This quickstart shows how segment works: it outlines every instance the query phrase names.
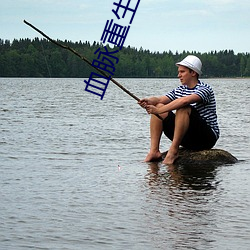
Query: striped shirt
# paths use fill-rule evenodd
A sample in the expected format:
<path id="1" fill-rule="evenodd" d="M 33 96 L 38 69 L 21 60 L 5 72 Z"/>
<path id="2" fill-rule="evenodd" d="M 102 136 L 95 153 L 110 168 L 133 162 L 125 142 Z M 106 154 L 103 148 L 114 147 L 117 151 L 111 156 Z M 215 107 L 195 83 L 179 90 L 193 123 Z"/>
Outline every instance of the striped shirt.
<path id="1" fill-rule="evenodd" d="M 190 104 L 192 106 L 197 110 L 203 120 L 205 120 L 208 125 L 213 131 L 217 139 L 219 138 L 220 131 L 219 130 L 217 119 L 216 108 L 216 103 L 214 94 L 212 88 L 208 85 L 198 80 L 198 84 L 192 89 L 188 88 L 187 85 L 182 85 L 178 87 L 165 95 L 172 101 L 179 98 L 193 94 L 197 94 L 201 99 L 202 101 L 198 103 L 194 103 Z"/>

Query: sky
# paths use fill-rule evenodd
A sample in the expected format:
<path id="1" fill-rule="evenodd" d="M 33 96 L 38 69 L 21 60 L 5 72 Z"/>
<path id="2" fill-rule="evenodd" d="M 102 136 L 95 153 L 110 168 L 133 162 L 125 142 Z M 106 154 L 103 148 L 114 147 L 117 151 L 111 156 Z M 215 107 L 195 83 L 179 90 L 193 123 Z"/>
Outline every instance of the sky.
<path id="1" fill-rule="evenodd" d="M 185 0 L 181 1 L 171 0 L 140 0 L 139 6 L 136 12 L 125 41 L 124 47 L 129 45 L 138 49 L 142 48 L 154 52 L 172 51 L 172 53 L 186 51 L 207 52 L 233 49 L 235 53 L 250 53 L 250 0 Z M 28 26 L 23 23 L 24 19 L 32 24 L 54 39 L 77 41 L 81 41 L 100 42 L 103 31 L 107 20 L 114 19 L 114 23 L 124 26 L 128 26 L 132 14 L 131 10 L 127 12 L 124 18 L 122 18 L 123 10 L 119 9 L 120 21 L 111 10 L 116 8 L 114 2 L 119 3 L 119 0 L 4 0 L 0 0 L 0 38 L 9 40 L 25 38 L 43 37 Z M 134 8 L 138 0 L 132 0 L 129 7 Z M 127 4 L 128 0 L 122 0 L 122 4 Z"/>

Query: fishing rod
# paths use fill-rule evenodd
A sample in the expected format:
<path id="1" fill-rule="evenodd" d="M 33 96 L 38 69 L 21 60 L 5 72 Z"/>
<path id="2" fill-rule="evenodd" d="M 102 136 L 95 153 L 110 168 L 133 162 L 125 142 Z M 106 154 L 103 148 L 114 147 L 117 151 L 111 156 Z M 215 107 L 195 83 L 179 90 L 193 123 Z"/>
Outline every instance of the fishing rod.
<path id="1" fill-rule="evenodd" d="M 75 50 L 72 48 L 68 46 L 66 46 L 51 38 L 43 32 L 30 23 L 25 20 L 24 19 L 24 23 L 29 26 L 35 30 L 51 42 L 60 47 L 64 49 L 68 50 L 74 54 L 87 63 L 87 64 L 96 69 L 96 70 L 107 78 L 109 78 L 110 77 L 107 73 L 96 67 L 85 57 L 81 55 Z M 117 86 L 134 99 L 139 102 L 140 100 L 140 99 L 128 90 L 114 79 L 111 77 L 110 80 Z M 163 120 L 158 114 L 154 114 L 160 119 Z"/>

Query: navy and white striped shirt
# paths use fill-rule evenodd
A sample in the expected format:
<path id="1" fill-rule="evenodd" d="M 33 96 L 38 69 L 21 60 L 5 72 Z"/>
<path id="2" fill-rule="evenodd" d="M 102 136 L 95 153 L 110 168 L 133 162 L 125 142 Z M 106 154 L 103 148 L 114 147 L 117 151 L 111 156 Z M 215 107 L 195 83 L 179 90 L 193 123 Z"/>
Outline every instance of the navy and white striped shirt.
<path id="1" fill-rule="evenodd" d="M 207 121 L 206 122 L 211 128 L 215 134 L 217 139 L 219 138 L 219 134 L 220 134 L 217 120 L 216 107 L 216 103 L 214 94 L 212 88 L 208 85 L 200 81 L 199 81 L 197 85 L 192 89 L 188 88 L 187 85 L 182 85 L 178 87 L 165 95 L 172 101 L 181 97 L 187 96 L 192 94 L 196 94 L 200 97 L 202 101 L 198 103 L 189 104 L 192 106 L 197 110 L 203 120 Z"/>

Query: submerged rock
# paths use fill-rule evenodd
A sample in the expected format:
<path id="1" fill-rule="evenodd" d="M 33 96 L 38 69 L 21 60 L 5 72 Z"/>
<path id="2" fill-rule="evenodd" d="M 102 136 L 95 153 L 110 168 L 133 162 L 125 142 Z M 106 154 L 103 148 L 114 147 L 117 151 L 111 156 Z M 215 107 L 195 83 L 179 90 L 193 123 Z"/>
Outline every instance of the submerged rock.
<path id="1" fill-rule="evenodd" d="M 214 165 L 231 164 L 238 162 L 237 158 L 233 156 L 233 155 L 226 151 L 221 149 L 214 149 L 198 151 L 189 150 L 181 148 L 179 152 L 179 158 L 173 163 L 176 165 L 189 165 L 193 164 L 198 165 Z M 166 151 L 164 154 L 163 152 L 163 157 L 165 157 L 167 153 Z"/>

